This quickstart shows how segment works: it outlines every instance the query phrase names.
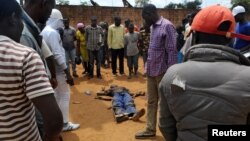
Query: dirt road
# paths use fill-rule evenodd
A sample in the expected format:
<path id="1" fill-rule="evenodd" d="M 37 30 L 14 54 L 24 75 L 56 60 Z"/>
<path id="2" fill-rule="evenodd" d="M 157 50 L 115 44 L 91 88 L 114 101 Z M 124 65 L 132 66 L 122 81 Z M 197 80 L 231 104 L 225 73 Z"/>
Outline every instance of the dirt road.
<path id="1" fill-rule="evenodd" d="M 127 87 L 133 92 L 146 91 L 146 78 L 142 76 L 143 70 L 142 60 L 140 58 L 139 63 L 139 74 L 138 78 L 127 79 L 128 70 L 125 63 L 125 71 L 126 75 L 114 77 L 111 74 L 111 69 L 106 69 L 102 68 L 102 73 L 103 79 L 101 80 L 96 78 L 96 76 L 92 79 L 89 80 L 87 77 L 82 75 L 82 66 L 77 66 L 77 72 L 80 77 L 75 79 L 75 86 L 71 87 L 70 117 L 70 120 L 77 123 L 80 123 L 81 125 L 80 129 L 70 132 L 64 132 L 63 137 L 64 141 L 138 141 L 134 138 L 134 134 L 139 131 L 144 129 L 146 122 L 146 116 L 144 115 L 139 122 L 134 122 L 130 120 L 117 124 L 114 120 L 112 112 L 109 108 L 111 105 L 111 101 L 106 101 L 94 99 L 96 92 L 100 90 L 104 87 L 108 89 L 111 84 L 115 84 Z M 142 96 L 135 98 L 137 109 L 144 108 L 146 109 L 146 96 Z M 165 141 L 158 129 L 156 138 L 144 140 L 145 141 Z M 86 95 L 84 92 L 87 91 L 91 91 L 91 95 Z"/>

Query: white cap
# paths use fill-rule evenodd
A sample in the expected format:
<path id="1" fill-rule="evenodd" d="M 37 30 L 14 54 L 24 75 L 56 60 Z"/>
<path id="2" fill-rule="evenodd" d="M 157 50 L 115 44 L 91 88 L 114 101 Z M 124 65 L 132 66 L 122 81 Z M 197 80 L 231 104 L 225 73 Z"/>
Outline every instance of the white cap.
<path id="1" fill-rule="evenodd" d="M 61 13 L 58 9 L 52 9 L 52 11 L 50 17 L 50 18 L 55 19 L 61 19 L 62 21 L 63 17 Z"/>
<path id="2" fill-rule="evenodd" d="M 236 16 L 237 14 L 244 13 L 246 12 L 244 7 L 242 6 L 237 6 L 233 8 L 232 12 L 233 16 Z"/>

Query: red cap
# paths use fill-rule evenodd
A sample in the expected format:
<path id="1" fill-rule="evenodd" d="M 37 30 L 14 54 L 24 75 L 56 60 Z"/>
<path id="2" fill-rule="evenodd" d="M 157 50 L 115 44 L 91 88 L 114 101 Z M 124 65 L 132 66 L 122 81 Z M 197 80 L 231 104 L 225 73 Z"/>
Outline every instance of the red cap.
<path id="1" fill-rule="evenodd" d="M 197 14 L 194 18 L 191 28 L 193 31 L 197 31 L 205 33 L 221 35 L 225 35 L 227 37 L 232 38 L 237 37 L 235 38 L 240 38 L 244 40 L 250 40 L 250 36 L 239 34 L 234 33 L 236 25 L 236 23 L 231 11 L 227 8 L 219 5 L 213 5 L 215 6 L 210 6 L 203 9 L 199 12 Z M 231 23 L 229 30 L 227 32 L 221 31 L 218 30 L 218 28 L 224 21 L 230 21 Z"/>

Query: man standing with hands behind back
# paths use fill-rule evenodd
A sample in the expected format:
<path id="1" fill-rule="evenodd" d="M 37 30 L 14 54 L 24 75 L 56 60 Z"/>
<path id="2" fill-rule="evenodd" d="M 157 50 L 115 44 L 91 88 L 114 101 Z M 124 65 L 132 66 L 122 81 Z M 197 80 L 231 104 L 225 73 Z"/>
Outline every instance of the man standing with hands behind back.
<path id="1" fill-rule="evenodd" d="M 117 68 L 117 56 L 119 56 L 119 71 L 121 75 L 124 75 L 124 43 L 125 29 L 123 25 L 121 25 L 121 18 L 117 16 L 117 17 L 114 18 L 115 24 L 111 24 L 113 25 L 109 26 L 108 33 L 108 45 L 110 50 L 111 48 L 112 68 L 112 72 L 113 76 L 116 76 L 117 72 L 116 70 Z"/>
<path id="2" fill-rule="evenodd" d="M 148 51 L 148 55 L 146 67 L 147 81 L 147 91 L 148 95 L 147 108 L 147 125 L 145 130 L 141 132 L 136 133 L 135 136 L 136 139 L 142 139 L 151 137 L 155 137 L 156 132 L 157 114 L 159 96 L 159 92 L 158 90 L 160 81 L 165 73 L 169 67 L 176 63 L 177 63 L 176 35 L 176 31 L 174 26 L 169 20 L 165 19 L 158 14 L 156 7 L 152 3 L 144 6 L 142 13 L 142 16 L 145 21 L 147 25 L 151 26 L 151 30 L 150 43 Z"/>

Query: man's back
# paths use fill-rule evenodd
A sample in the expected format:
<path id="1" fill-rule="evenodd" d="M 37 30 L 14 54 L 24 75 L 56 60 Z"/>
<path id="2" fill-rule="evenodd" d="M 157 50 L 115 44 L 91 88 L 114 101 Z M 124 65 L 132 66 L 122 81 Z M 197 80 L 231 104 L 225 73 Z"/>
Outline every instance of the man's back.
<path id="1" fill-rule="evenodd" d="M 0 121 L 0 140 L 30 140 L 39 141 L 41 140 L 37 129 L 34 115 L 35 115 L 34 107 L 31 101 L 31 99 L 41 96 L 53 93 L 53 91 L 51 87 L 46 74 L 44 70 L 43 64 L 38 55 L 31 49 L 23 46 L 14 42 L 7 37 L 1 36 L 0 43 L 1 48 L 0 51 L 0 60 L 1 64 L 0 68 L 1 72 L 0 75 L 1 79 L 0 84 L 0 109 L 2 109 L 0 113 L 1 120 Z"/>
<path id="2" fill-rule="evenodd" d="M 193 49 L 188 56 L 188 61 L 184 63 L 176 65 L 170 68 L 162 80 L 161 85 L 161 91 L 164 96 L 161 105 L 162 110 L 166 109 L 162 106 L 167 103 L 174 119 L 174 120 L 170 118 L 166 120 L 162 114 L 160 118 L 160 127 L 167 129 L 173 130 L 173 128 L 164 128 L 167 126 L 165 122 L 171 125 L 175 125 L 178 132 L 178 136 L 177 140 L 190 141 L 188 140 L 199 141 L 203 141 L 207 140 L 207 125 L 218 124 L 246 124 L 248 114 L 250 111 L 250 86 L 249 88 L 250 80 L 249 74 L 250 68 L 239 63 L 241 61 L 234 55 L 235 54 L 215 49 L 211 49 L 209 45 L 207 48 Z"/>

